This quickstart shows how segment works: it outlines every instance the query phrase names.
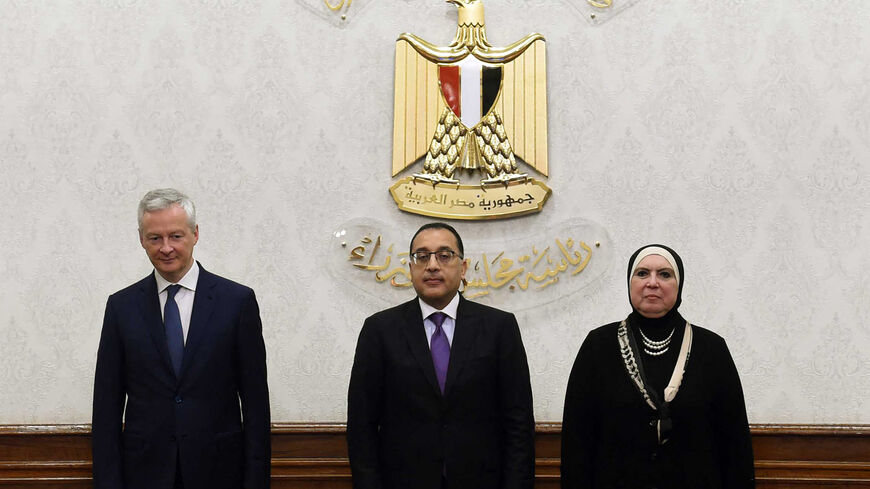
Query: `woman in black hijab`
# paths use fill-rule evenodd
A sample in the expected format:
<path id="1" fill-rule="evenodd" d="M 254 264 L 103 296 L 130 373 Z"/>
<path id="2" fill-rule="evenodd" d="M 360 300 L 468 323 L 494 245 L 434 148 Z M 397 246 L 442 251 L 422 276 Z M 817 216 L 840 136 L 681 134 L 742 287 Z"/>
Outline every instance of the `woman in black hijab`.
<path id="1" fill-rule="evenodd" d="M 737 371 L 724 340 L 713 332 L 688 323 L 678 312 L 684 281 L 683 262 L 674 251 L 664 245 L 647 245 L 636 251 L 629 260 L 628 285 L 632 312 L 625 320 L 600 327 L 590 332 L 581 346 L 568 382 L 562 426 L 561 481 L 563 489 L 646 488 L 714 488 L 737 489 L 755 488 L 752 449 L 742 390 Z"/>

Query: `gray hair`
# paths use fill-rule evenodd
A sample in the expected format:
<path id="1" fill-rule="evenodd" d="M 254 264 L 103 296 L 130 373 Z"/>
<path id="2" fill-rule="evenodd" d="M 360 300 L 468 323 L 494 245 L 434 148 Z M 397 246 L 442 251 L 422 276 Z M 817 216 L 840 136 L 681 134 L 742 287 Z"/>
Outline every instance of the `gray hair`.
<path id="1" fill-rule="evenodd" d="M 151 190 L 146 193 L 139 202 L 138 209 L 138 222 L 139 230 L 142 230 L 143 217 L 146 212 L 151 212 L 166 209 L 176 204 L 180 206 L 186 213 L 188 218 L 188 225 L 191 230 L 196 229 L 196 210 L 193 202 L 189 197 L 175 189 L 169 188 Z"/>

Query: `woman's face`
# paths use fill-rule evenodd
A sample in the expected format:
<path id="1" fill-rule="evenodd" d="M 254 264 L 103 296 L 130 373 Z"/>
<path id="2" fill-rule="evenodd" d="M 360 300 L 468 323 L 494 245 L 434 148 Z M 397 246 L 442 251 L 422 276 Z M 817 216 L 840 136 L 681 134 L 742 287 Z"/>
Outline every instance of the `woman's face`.
<path id="1" fill-rule="evenodd" d="M 630 280 L 630 298 L 632 306 L 643 316 L 649 318 L 658 318 L 663 316 L 675 305 L 679 286 L 673 269 L 668 261 L 660 255 L 650 255 L 643 258 L 634 271 Z"/>

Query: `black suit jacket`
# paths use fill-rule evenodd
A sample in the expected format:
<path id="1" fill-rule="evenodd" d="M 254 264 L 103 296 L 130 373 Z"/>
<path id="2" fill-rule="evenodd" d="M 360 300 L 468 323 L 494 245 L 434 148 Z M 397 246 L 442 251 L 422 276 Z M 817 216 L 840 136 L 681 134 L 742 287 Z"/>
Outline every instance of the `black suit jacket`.
<path id="1" fill-rule="evenodd" d="M 169 356 L 154 274 L 110 296 L 107 303 L 96 365 L 93 413 L 93 465 L 95 488 L 100 489 L 172 489 L 178 461 L 186 489 L 242 488 L 260 489 L 269 487 L 270 455 L 270 420 L 264 344 L 258 306 L 253 290 L 210 273 L 200 267 L 200 271 L 180 376 L 176 378 Z"/>
<path id="2" fill-rule="evenodd" d="M 528 365 L 516 319 L 512 314 L 460 298 L 444 394 L 440 393 L 423 324 L 422 313 L 417 299 L 378 313 L 366 319 L 359 337 L 349 386 L 347 436 L 354 489 L 440 489 L 443 473 L 451 489 L 532 489 L 534 479 L 534 422 Z"/>

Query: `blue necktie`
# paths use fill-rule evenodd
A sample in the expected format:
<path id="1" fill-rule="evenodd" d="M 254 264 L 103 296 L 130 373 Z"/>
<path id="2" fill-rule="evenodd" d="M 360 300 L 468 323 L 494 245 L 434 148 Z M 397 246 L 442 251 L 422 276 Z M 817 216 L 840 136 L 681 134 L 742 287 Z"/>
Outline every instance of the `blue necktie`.
<path id="1" fill-rule="evenodd" d="M 167 289 L 168 293 L 166 303 L 164 307 L 164 323 L 169 352 L 175 374 L 178 378 L 181 369 L 184 351 L 184 339 L 181 319 L 178 306 L 175 300 L 176 293 L 180 290 L 181 286 L 177 284 L 172 284 Z"/>
<path id="2" fill-rule="evenodd" d="M 445 313 L 438 311 L 429 316 L 429 319 L 435 324 L 436 328 L 431 338 L 430 349 L 437 379 L 442 394 L 444 393 L 450 353 L 450 346 L 446 335 L 442 328 L 442 325 L 447 316 Z"/>

